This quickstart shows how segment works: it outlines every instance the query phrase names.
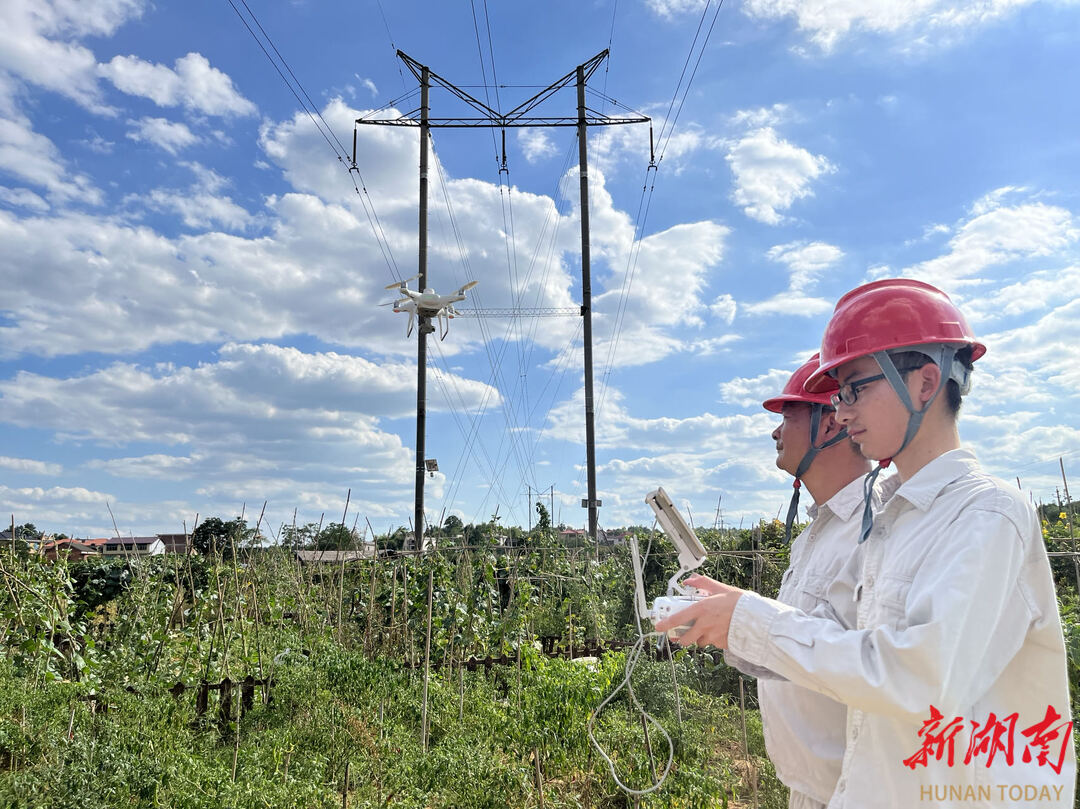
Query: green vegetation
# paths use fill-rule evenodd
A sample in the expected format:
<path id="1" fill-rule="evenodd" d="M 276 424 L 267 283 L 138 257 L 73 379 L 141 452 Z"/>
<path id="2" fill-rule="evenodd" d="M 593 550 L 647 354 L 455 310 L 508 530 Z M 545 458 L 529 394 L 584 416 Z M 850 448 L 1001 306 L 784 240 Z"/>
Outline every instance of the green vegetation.
<path id="1" fill-rule="evenodd" d="M 494 546 L 495 526 L 444 525 L 446 547 L 420 557 L 394 556 L 339 565 L 300 566 L 288 547 L 257 548 L 244 521 L 208 522 L 206 555 L 47 563 L 35 555 L 0 554 L 0 807 L 340 807 L 361 807 L 632 806 L 587 740 L 585 723 L 623 676 L 626 652 L 615 649 L 590 660 L 549 657 L 543 651 L 578 649 L 593 641 L 630 641 L 635 637 L 629 554 L 625 547 L 562 547 L 539 508 L 540 526 L 511 549 Z M 636 696 L 673 736 L 675 764 L 662 790 L 640 801 L 641 806 L 712 807 L 786 807 L 786 793 L 766 760 L 753 684 L 709 655 L 683 652 L 672 661 L 644 659 L 633 674 Z M 699 531 L 711 554 L 704 573 L 772 596 L 788 561 L 779 522 L 748 531 Z M 641 722 L 622 691 L 597 718 L 597 735 L 625 781 L 644 788 L 667 759 L 666 740 L 651 729 L 652 762 Z M 645 568 L 648 598 L 661 594 L 674 567 L 673 549 L 655 536 Z M 1074 688 L 1080 680 L 1080 622 L 1076 597 L 1063 584 L 1063 607 Z M 342 525 L 299 529 L 290 545 L 348 547 Z M 199 684 L 248 678 L 256 680 L 246 710 L 240 689 L 211 690 L 202 705 Z M 472 534 L 475 545 L 459 547 Z"/>

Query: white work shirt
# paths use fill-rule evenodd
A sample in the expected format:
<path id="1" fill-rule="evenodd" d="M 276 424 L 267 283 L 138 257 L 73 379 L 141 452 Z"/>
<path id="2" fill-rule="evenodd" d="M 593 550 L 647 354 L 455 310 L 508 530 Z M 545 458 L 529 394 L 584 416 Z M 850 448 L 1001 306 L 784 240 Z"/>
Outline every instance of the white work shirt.
<path id="1" fill-rule="evenodd" d="M 752 676 L 759 676 L 758 693 L 766 750 L 780 780 L 791 789 L 825 804 L 834 792 L 840 773 L 845 746 L 846 706 L 831 698 L 784 680 L 766 679 L 771 674 L 754 668 L 729 652 L 724 656 L 727 663 Z M 830 586 L 856 548 L 861 522 L 864 487 L 861 475 L 839 491 L 823 504 L 809 507 L 811 522 L 793 541 L 788 569 L 784 573 L 777 600 L 807 613 L 829 608 L 826 596 Z M 850 627 L 856 624 L 856 604 L 850 599 L 840 605 L 845 613 L 836 617 Z"/>
<path id="2" fill-rule="evenodd" d="M 836 605 L 850 598 L 856 605 L 856 628 L 750 593 L 740 597 L 731 619 L 728 644 L 733 654 L 848 705 L 846 745 L 841 774 L 828 809 L 908 809 L 913 806 L 978 807 L 1025 805 L 1073 809 L 1076 761 L 1072 741 L 1061 744 L 1071 716 L 1064 646 L 1054 587 L 1037 517 L 1018 489 L 982 473 L 972 452 L 956 449 L 933 460 L 902 484 L 897 476 L 885 482 L 872 533 L 831 586 L 828 600 Z M 1003 746 L 1013 741 L 1012 764 L 999 749 L 991 765 L 986 750 L 965 764 L 974 722 L 985 729 L 991 711 L 1004 729 L 1016 713 L 1012 732 L 998 736 Z M 1043 721 L 1050 706 L 1058 713 L 1059 737 L 1048 742 L 1049 760 L 1056 765 L 1061 754 L 1060 774 L 1037 761 L 1040 748 L 1021 732 Z M 932 747 L 923 764 L 906 765 L 922 747 L 932 706 L 944 716 L 932 734 L 953 726 L 953 764 L 948 763 L 948 744 Z"/>

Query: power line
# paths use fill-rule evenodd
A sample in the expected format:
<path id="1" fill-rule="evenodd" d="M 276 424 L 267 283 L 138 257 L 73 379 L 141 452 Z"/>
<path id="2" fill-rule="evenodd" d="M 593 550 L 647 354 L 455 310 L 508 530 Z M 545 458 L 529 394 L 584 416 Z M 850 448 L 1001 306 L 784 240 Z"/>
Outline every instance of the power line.
<path id="1" fill-rule="evenodd" d="M 277 55 L 281 63 L 293 78 L 296 87 L 286 77 L 259 37 L 232 0 L 226 0 L 244 25 L 302 108 L 311 120 L 337 157 L 341 162 L 345 162 L 346 150 L 318 111 L 312 101 L 311 106 L 314 111 L 314 115 L 302 99 L 296 88 L 307 98 L 310 103 L 310 98 L 291 69 L 244 0 L 240 0 L 267 42 Z M 333 136 L 340 148 L 340 153 L 329 138 L 327 131 Z M 323 127 L 315 120 L 315 114 L 322 121 Z"/>

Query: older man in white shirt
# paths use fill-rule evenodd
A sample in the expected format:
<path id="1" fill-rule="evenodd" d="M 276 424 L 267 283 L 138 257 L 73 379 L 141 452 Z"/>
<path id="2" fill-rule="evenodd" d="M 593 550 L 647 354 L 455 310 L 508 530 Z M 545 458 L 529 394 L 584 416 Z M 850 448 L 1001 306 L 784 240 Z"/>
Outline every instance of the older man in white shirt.
<path id="1" fill-rule="evenodd" d="M 870 471 L 869 463 L 847 439 L 846 431 L 835 419 L 829 391 L 811 394 L 804 390 L 804 383 L 819 367 L 817 353 L 792 374 L 780 394 L 762 403 L 767 410 L 781 415 L 781 422 L 771 434 L 777 449 L 776 465 L 794 477 L 794 489 L 784 535 L 790 543 L 801 487 L 805 487 L 814 501 L 809 511 L 812 520 L 791 546 L 789 567 L 784 573 L 777 601 L 810 613 L 826 603 L 827 590 L 857 546 L 863 498 L 862 478 Z M 725 660 L 748 675 L 759 676 L 758 692 L 766 749 L 780 780 L 790 789 L 789 809 L 823 809 L 838 784 L 845 745 L 846 707 L 839 701 L 781 679 L 728 653 Z M 703 576 L 692 576 L 685 582 L 708 592 L 718 583 Z M 855 625 L 855 603 L 842 604 L 845 615 L 836 617 Z"/>
<path id="2" fill-rule="evenodd" d="M 713 644 L 849 706 L 842 772 L 828 809 L 1035 806 L 1073 809 L 1076 772 L 1064 644 L 1053 581 L 1036 514 L 1018 490 L 982 472 L 972 452 L 961 449 L 955 421 L 972 365 L 985 351 L 948 297 L 930 285 L 908 279 L 887 279 L 855 289 L 840 299 L 823 339 L 820 371 L 807 382 L 808 391 L 839 382 L 833 401 L 838 417 L 866 457 L 897 466 L 897 476 L 885 484 L 881 508 L 865 507 L 858 551 L 828 591 L 830 604 L 855 603 L 855 627 L 721 584 L 714 594 L 656 625 L 658 631 L 692 622 L 682 641 Z"/>

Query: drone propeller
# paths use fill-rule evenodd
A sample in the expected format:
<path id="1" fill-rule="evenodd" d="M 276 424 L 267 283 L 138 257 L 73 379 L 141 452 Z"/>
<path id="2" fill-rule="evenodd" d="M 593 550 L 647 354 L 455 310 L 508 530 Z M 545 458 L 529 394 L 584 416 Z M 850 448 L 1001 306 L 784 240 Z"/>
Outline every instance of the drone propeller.
<path id="1" fill-rule="evenodd" d="M 457 294 L 462 294 L 466 291 L 476 286 L 480 282 L 477 280 L 473 280 L 459 288 Z"/>
<path id="2" fill-rule="evenodd" d="M 420 277 L 417 273 L 416 275 L 398 282 L 386 286 L 385 289 L 390 290 L 398 288 L 404 288 L 406 284 Z"/>

